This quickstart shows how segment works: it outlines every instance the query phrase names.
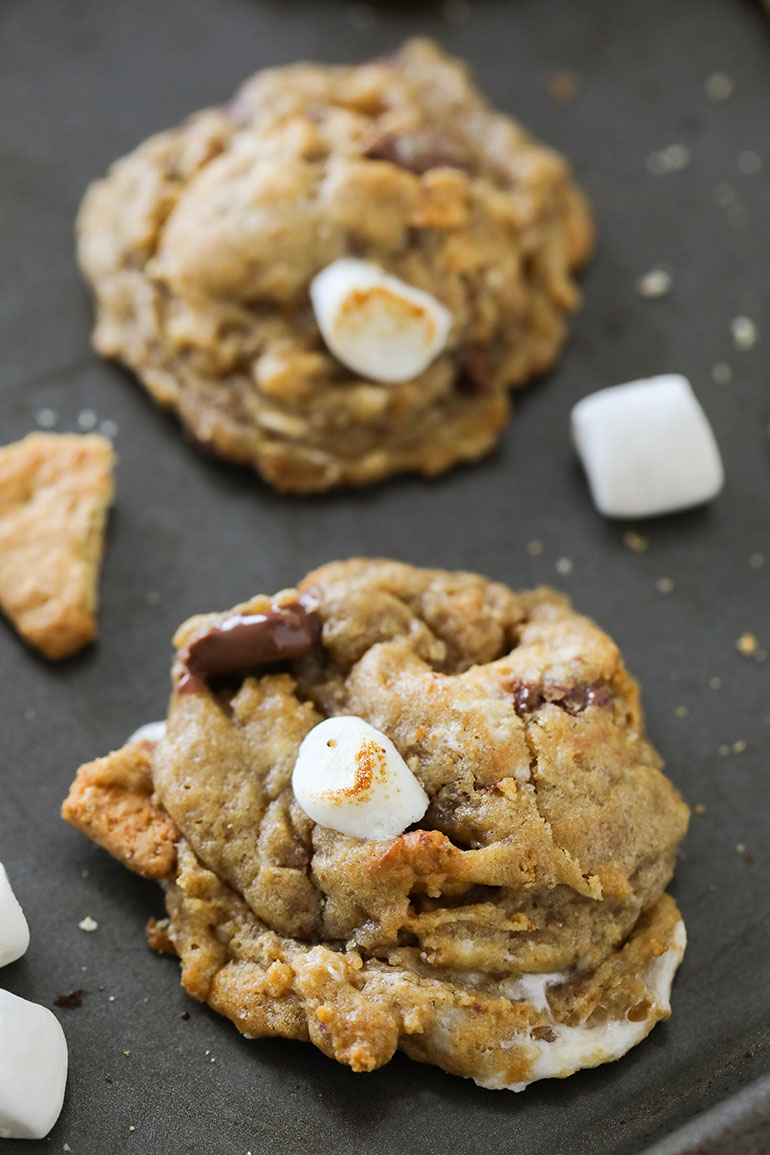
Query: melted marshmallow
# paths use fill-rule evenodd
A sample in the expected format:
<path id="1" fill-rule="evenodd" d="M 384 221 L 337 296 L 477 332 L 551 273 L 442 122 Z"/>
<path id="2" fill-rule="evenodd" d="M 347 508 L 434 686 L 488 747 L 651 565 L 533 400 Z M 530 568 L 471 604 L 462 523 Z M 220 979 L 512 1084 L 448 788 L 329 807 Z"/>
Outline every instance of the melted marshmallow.
<path id="1" fill-rule="evenodd" d="M 552 1042 L 517 1035 L 510 1040 L 509 1046 L 527 1045 L 532 1057 L 530 1077 L 526 1082 L 505 1085 L 502 1077 L 477 1080 L 479 1084 L 491 1089 L 505 1089 L 520 1092 L 533 1082 L 546 1078 L 564 1078 L 578 1070 L 618 1059 L 646 1036 L 650 1031 L 649 1017 L 637 1022 L 625 1019 L 611 1021 L 598 1027 L 570 1026 L 554 1023 L 553 1028 L 556 1037 Z M 647 993 L 664 1013 L 670 1011 L 670 992 L 675 973 L 682 959 L 686 944 L 685 924 L 681 921 L 676 926 L 668 950 L 651 964 L 646 979 Z"/>
<path id="2" fill-rule="evenodd" d="M 144 724 L 137 728 L 130 736 L 127 740 L 127 744 L 132 743 L 136 743 L 144 741 L 153 743 L 157 743 L 165 736 L 167 726 L 166 721 L 157 721 Z"/>

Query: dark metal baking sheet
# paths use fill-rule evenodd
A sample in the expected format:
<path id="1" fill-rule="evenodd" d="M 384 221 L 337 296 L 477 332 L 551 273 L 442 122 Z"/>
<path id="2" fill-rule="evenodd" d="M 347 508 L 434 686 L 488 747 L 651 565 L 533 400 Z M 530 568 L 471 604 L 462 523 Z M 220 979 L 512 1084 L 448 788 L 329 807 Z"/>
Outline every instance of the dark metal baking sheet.
<path id="1" fill-rule="evenodd" d="M 770 917 L 768 910 L 769 665 L 740 657 L 734 640 L 749 630 L 770 650 L 769 298 L 770 232 L 770 31 L 760 5 L 744 0 L 471 0 L 471 4 L 375 6 L 323 0 L 4 0 L 0 8 L 0 442 L 23 436 L 43 407 L 56 411 L 59 429 L 74 429 L 84 407 L 118 424 L 118 490 L 102 583 L 99 644 L 58 668 L 41 662 L 0 625 L 3 739 L 0 850 L 32 926 L 28 956 L 0 974 L 8 989 L 45 1003 L 77 986 L 88 990 L 80 1010 L 59 1011 L 72 1051 L 68 1094 L 62 1118 L 46 1142 L 0 1144 L 8 1152 L 138 1153 L 395 1152 L 634 1153 L 660 1141 L 662 1152 L 767 1151 L 767 1083 L 736 1093 L 768 1072 Z M 242 1040 L 228 1023 L 182 995 L 176 963 L 146 950 L 142 925 L 162 908 L 157 888 L 131 875 L 59 820 L 57 808 L 78 763 L 117 746 L 136 725 L 164 714 L 170 634 L 186 615 L 290 584 L 318 562 L 353 553 L 387 555 L 430 565 L 475 568 L 515 585 L 556 582 L 615 636 L 642 684 L 650 731 L 689 802 L 699 804 L 674 886 L 692 939 L 674 991 L 674 1017 L 620 1063 L 515 1095 L 491 1092 L 398 1057 L 381 1072 L 357 1077 L 300 1043 Z M 199 458 L 128 377 L 89 352 L 90 305 L 75 268 L 70 230 L 86 182 L 149 133 L 226 96 L 256 67 L 306 57 L 341 60 L 377 54 L 416 32 L 432 34 L 469 59 L 492 98 L 570 156 L 597 209 L 601 247 L 584 283 L 586 300 L 562 365 L 523 396 L 499 453 L 429 485 L 415 478 L 312 500 L 278 498 L 248 474 Z M 635 555 L 622 545 L 624 526 L 605 522 L 593 509 L 566 439 L 570 406 L 593 388 L 669 369 L 688 373 L 716 429 L 728 470 L 726 490 L 711 507 L 640 526 L 652 544 Z M 659 302 L 640 299 L 634 280 L 659 261 L 671 265 L 674 289 Z M 649 154 L 675 142 L 688 146 L 692 160 L 683 170 L 655 176 L 646 168 Z M 549 96 L 548 76 L 567 68 L 581 80 L 573 102 L 561 105 Z M 729 321 L 740 314 L 754 318 L 760 339 L 748 352 L 734 349 Z M 717 71 L 735 81 L 729 100 L 710 100 L 703 83 Z M 711 368 L 722 361 L 734 368 L 729 384 L 715 383 Z M 739 160 L 748 149 L 765 162 L 753 175 Z M 100 924 L 92 935 L 77 928 L 87 913 Z M 661 577 L 673 579 L 673 593 L 658 592 Z M 757 552 L 768 557 L 764 569 L 747 562 Z"/>

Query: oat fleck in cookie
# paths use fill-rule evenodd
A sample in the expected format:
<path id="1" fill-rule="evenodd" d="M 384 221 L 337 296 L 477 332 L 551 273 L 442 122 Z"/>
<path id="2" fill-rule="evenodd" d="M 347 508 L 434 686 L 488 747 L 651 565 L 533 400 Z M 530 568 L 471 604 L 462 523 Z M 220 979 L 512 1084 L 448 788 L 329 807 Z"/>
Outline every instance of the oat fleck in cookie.
<path id="1" fill-rule="evenodd" d="M 277 489 L 300 493 L 371 482 L 406 470 L 433 476 L 459 462 L 476 459 L 494 447 L 509 414 L 509 391 L 552 366 L 565 340 L 565 316 L 579 301 L 572 274 L 586 260 L 593 240 L 589 212 L 563 158 L 533 140 L 515 121 L 491 108 L 470 81 L 466 67 L 426 40 L 413 40 L 394 55 L 349 68 L 306 63 L 263 71 L 247 81 L 228 105 L 207 110 L 152 138 L 115 164 L 87 193 L 78 220 L 80 262 L 96 297 L 95 347 L 131 367 L 158 403 L 175 409 L 195 442 L 215 454 L 252 467 Z"/>
<path id="2" fill-rule="evenodd" d="M 33 433 L 16 443 L 0 448 L 0 607 L 25 639 L 49 659 L 60 659 L 74 654 L 97 635 L 98 582 L 108 508 L 112 499 L 114 454 L 110 440 L 98 435 Z"/>
<path id="3" fill-rule="evenodd" d="M 179 629 L 167 726 L 78 771 L 63 816 L 140 873 L 162 880 L 169 919 L 149 927 L 150 943 L 180 956 L 183 986 L 250 1035 L 305 1039 L 358 1072 L 380 1067 L 398 1050 L 490 1087 L 520 1090 L 530 1082 L 618 1058 L 670 1014 L 670 985 L 685 948 L 684 923 L 665 891 L 688 820 L 687 806 L 660 770 L 660 759 L 644 737 L 637 687 L 608 636 L 550 589 L 516 593 L 476 575 L 419 569 L 388 561 L 353 560 L 325 566 L 275 598 L 258 597 L 228 613 L 194 617 Z"/>

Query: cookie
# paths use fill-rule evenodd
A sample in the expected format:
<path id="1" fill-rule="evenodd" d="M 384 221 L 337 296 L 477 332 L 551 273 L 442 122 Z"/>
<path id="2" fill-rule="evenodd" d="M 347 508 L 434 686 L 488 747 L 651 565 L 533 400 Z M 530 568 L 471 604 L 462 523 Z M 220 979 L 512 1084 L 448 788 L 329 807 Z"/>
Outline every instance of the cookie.
<path id="1" fill-rule="evenodd" d="M 426 40 L 411 40 L 396 54 L 350 68 L 306 63 L 263 71 L 247 81 L 229 104 L 202 112 L 141 145 L 89 188 L 78 218 L 79 259 L 96 298 L 95 348 L 130 367 L 158 403 L 175 409 L 194 443 L 217 455 L 254 468 L 278 490 L 300 493 L 368 483 L 407 470 L 430 476 L 491 451 L 510 413 L 509 391 L 551 367 L 565 341 L 565 315 L 579 303 L 572 272 L 586 260 L 593 241 L 590 214 L 563 158 L 533 140 L 515 121 L 491 108 L 471 82 L 466 67 Z M 311 302 L 311 283 L 337 261 L 357 266 L 347 300 L 361 306 L 361 285 L 385 274 L 403 287 L 396 295 L 397 314 L 361 311 L 368 332 L 349 363 L 396 376 L 431 361 L 408 379 L 378 380 L 349 368 L 330 351 L 349 348 L 361 334 L 341 325 L 348 307 L 329 319 L 330 295 L 340 290 L 340 277 L 320 281 L 316 308 L 330 345 L 325 344 Z M 429 332 L 409 330 L 412 294 L 419 292 Z M 422 345 L 417 355 L 399 356 L 412 338 Z M 372 357 L 371 343 L 379 341 L 386 355 Z"/>
<path id="2" fill-rule="evenodd" d="M 56 661 L 71 655 L 93 640 L 97 632 L 98 579 L 102 560 L 107 513 L 112 500 L 114 454 L 110 440 L 98 435 L 53 434 L 33 433 L 16 443 L 0 448 L 0 608 L 26 640 L 48 658 Z"/>
<path id="3" fill-rule="evenodd" d="M 357 1072 L 379 1068 L 396 1050 L 492 1088 L 520 1089 L 529 1082 L 617 1058 L 669 1015 L 669 991 L 686 942 L 681 916 L 666 890 L 689 813 L 644 735 L 638 689 L 610 638 L 553 590 L 518 593 L 478 576 L 361 559 L 327 565 L 273 598 L 259 596 L 227 613 L 194 617 L 178 630 L 167 727 L 80 771 L 63 814 L 135 870 L 162 879 L 169 921 L 150 925 L 151 945 L 179 954 L 184 988 L 230 1019 L 245 1035 L 305 1039 Z M 372 816 L 364 803 L 379 791 L 393 826 L 383 838 Z M 99 766 L 98 821 L 85 793 Z M 410 790 L 405 808 L 393 803 L 394 783 Z M 313 810 L 322 794 L 324 822 L 314 820 L 299 800 Z"/>

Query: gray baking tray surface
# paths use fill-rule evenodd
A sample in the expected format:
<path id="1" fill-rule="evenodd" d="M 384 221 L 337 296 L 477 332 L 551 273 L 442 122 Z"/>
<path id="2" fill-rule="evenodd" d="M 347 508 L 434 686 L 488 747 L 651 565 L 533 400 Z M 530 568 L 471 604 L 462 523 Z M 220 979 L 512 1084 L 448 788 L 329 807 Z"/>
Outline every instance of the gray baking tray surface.
<path id="1" fill-rule="evenodd" d="M 0 974 L 2 986 L 47 1005 L 77 987 L 87 991 L 79 1009 L 56 1009 L 69 1041 L 71 1064 L 64 1114 L 47 1141 L 0 1143 L 4 1155 L 69 1150 L 75 1155 L 237 1155 L 293 1152 L 557 1155 L 769 1151 L 770 916 L 770 664 L 760 659 L 770 647 L 770 294 L 770 23 L 762 6 L 745 0 L 495 0 L 398 5 L 282 0 L 2 0 L 0 18 L 0 442 L 14 441 L 53 413 L 57 430 L 76 429 L 85 409 L 112 424 L 120 461 L 104 571 L 98 644 L 57 667 L 36 658 L 1 622 L 2 720 L 0 851 L 32 927 L 29 953 Z M 473 568 L 515 586 L 556 583 L 615 637 L 643 687 L 649 732 L 695 812 L 673 889 L 687 921 L 691 943 L 673 990 L 673 1018 L 619 1063 L 513 1094 L 488 1091 L 399 1057 L 373 1075 L 354 1075 L 305 1044 L 242 1040 L 232 1026 L 182 994 L 176 962 L 145 947 L 144 920 L 163 911 L 159 889 L 130 874 L 58 818 L 59 805 L 79 764 L 118 746 L 137 725 L 165 714 L 171 632 L 184 617 L 291 584 L 316 564 L 353 554 L 391 556 L 422 565 Z M 256 68 L 306 57 L 344 61 L 379 54 L 414 32 L 432 35 L 469 60 L 490 97 L 570 157 L 596 208 L 600 242 L 566 354 L 555 371 L 517 398 L 517 414 L 496 454 L 431 484 L 413 478 L 316 499 L 281 499 L 248 473 L 199 457 L 126 373 L 90 352 L 91 306 L 75 267 L 71 226 L 83 189 L 113 160 L 153 132 L 229 95 Z M 628 525 L 606 522 L 595 512 L 567 439 L 573 402 L 596 388 L 664 371 L 687 373 L 712 422 L 725 459 L 727 488 L 710 507 L 633 527 L 650 541 L 642 554 L 623 545 Z M 671 271 L 671 291 L 655 301 L 638 295 L 638 276 L 661 264 Z M 756 342 L 738 349 L 730 328 L 736 316 L 754 321 Z M 759 639 L 759 659 L 741 656 L 734 642 L 747 631 Z M 92 934 L 77 927 L 87 914 L 99 924 Z"/>

